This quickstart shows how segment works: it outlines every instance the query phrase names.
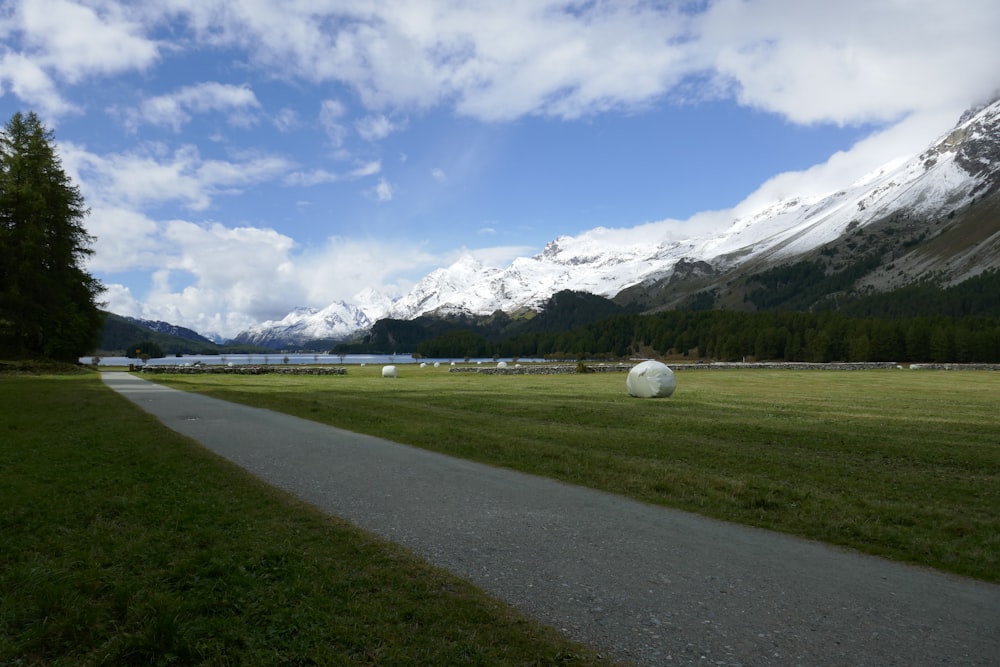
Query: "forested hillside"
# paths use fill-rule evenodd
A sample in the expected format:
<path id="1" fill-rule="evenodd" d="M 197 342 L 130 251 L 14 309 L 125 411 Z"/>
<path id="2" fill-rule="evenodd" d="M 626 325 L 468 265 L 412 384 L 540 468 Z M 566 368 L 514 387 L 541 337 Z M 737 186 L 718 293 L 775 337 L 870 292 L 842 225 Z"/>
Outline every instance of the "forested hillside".
<path id="1" fill-rule="evenodd" d="M 928 317 L 894 319 L 878 318 L 852 318 L 836 312 L 781 312 L 755 313 L 724 311 L 673 311 L 647 315 L 620 315 L 567 332 L 526 334 L 494 343 L 472 332 L 455 332 L 417 345 L 417 352 L 425 357 L 452 358 L 500 356 L 534 358 L 626 358 L 632 356 L 671 356 L 729 361 L 748 359 L 818 362 L 849 361 L 939 362 L 943 363 L 1000 362 L 1000 318 L 968 317 L 964 318 Z"/>
<path id="2" fill-rule="evenodd" d="M 254 346 L 235 346 L 231 345 L 221 346 L 206 340 L 200 341 L 153 331 L 112 313 L 107 312 L 101 334 L 98 352 L 104 354 L 128 354 L 138 348 L 149 347 L 140 344 L 146 342 L 155 344 L 156 351 L 166 355 L 187 354 L 219 354 L 223 353 L 258 352 L 262 350 Z"/>
<path id="3" fill-rule="evenodd" d="M 601 320 L 629 310 L 602 297 L 583 292 L 564 290 L 553 295 L 540 313 L 532 313 L 523 317 L 514 317 L 499 311 L 487 317 L 455 316 L 441 317 L 426 315 L 411 320 L 385 319 L 377 321 L 363 340 L 335 345 L 332 351 L 336 353 L 381 353 L 413 352 L 426 341 L 442 338 L 452 341 L 449 348 L 460 348 L 470 353 L 450 356 L 481 356 L 481 343 L 498 344 L 514 336 L 528 333 L 565 331 Z"/>

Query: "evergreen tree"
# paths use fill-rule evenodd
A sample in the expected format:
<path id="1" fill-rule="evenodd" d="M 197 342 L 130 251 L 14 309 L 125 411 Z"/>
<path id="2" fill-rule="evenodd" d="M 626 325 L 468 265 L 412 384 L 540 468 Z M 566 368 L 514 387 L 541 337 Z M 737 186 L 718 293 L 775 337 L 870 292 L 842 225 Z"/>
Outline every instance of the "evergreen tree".
<path id="1" fill-rule="evenodd" d="M 0 355 L 17 358 L 34 356 L 73 361 L 95 349 L 103 319 L 95 297 L 103 290 L 100 284 L 81 267 L 81 262 L 92 253 L 88 245 L 93 242 L 82 223 L 88 212 L 78 188 L 72 184 L 52 146 L 53 135 L 33 112 L 25 115 L 18 112 L 0 132 L 0 306 Z"/>

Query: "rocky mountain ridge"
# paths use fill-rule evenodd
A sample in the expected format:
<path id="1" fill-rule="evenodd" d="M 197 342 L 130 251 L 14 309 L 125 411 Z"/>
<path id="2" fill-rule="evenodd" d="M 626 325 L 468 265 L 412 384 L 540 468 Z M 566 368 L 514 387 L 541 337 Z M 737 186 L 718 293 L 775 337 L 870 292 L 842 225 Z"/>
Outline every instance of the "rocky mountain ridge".
<path id="1" fill-rule="evenodd" d="M 237 335 L 231 342 L 237 344 L 247 344 L 276 349 L 283 349 L 300 347 L 312 341 L 326 340 L 331 341 L 339 341 L 348 339 L 360 331 L 368 330 L 373 322 L 366 313 L 356 306 L 340 302 L 336 302 L 323 309 L 305 308 L 297 308 L 279 321 L 266 321 Z"/>
<path id="2" fill-rule="evenodd" d="M 739 308 L 756 272 L 796 261 L 818 261 L 826 272 L 837 273 L 865 261 L 866 271 L 855 279 L 851 289 L 885 290 L 933 275 L 944 284 L 953 284 L 1000 265 L 1000 104 L 1000 100 L 966 113 L 955 128 L 912 159 L 890 164 L 837 191 L 821 196 L 788 198 L 746 217 L 737 218 L 721 233 L 695 238 L 675 238 L 672 223 L 653 223 L 632 229 L 595 228 L 573 237 L 557 237 L 535 256 L 516 258 L 507 268 L 486 267 L 469 255 L 430 273 L 395 302 L 376 294 L 359 295 L 362 305 L 335 303 L 322 310 L 298 309 L 279 321 L 266 322 L 239 335 L 235 341 L 280 347 L 311 338 L 347 340 L 383 317 L 408 320 L 427 314 L 484 316 L 499 310 L 514 315 L 539 309 L 554 293 L 567 289 L 588 292 L 652 310 L 675 307 L 701 295 L 710 295 L 710 305 Z"/>

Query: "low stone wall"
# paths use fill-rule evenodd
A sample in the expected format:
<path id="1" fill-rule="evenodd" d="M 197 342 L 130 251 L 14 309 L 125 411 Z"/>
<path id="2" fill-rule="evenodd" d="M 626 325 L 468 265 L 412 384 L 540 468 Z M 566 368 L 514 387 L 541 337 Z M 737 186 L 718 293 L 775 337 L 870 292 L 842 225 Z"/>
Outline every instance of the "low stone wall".
<path id="1" fill-rule="evenodd" d="M 697 371 L 756 369 L 770 370 L 841 371 L 893 369 L 932 370 L 1000 370 L 999 364 L 912 364 L 907 367 L 894 362 L 842 362 L 820 363 L 792 362 L 712 362 L 708 363 L 697 363 L 667 364 L 674 372 Z M 581 372 L 576 364 L 533 364 L 500 368 L 493 366 L 459 366 L 451 368 L 449 372 L 456 373 L 473 373 L 494 375 L 557 374 L 568 374 Z M 586 372 L 602 372 L 627 373 L 637 362 L 632 363 L 607 363 L 585 364 Z"/>
<path id="2" fill-rule="evenodd" d="M 914 363 L 909 365 L 910 370 L 981 370 L 996 371 L 1000 370 L 1000 364 L 994 364 L 972 363 L 967 364 L 933 363 Z"/>
<path id="3" fill-rule="evenodd" d="M 959 371 L 963 370 L 1000 371 L 1000 364 L 911 364 L 905 367 L 894 362 L 823 363 L 783 362 L 711 362 L 707 363 L 696 363 L 666 364 L 676 372 L 723 370 L 798 370 L 813 371 L 836 370 L 841 371 L 894 369 Z M 344 366 L 310 367 L 280 365 L 226 366 L 204 365 L 130 365 L 130 369 L 144 373 L 259 375 L 266 374 L 295 375 L 346 375 L 348 370 Z M 574 374 L 580 372 L 578 364 L 574 363 L 508 365 L 505 369 L 494 366 L 454 366 L 449 369 L 449 373 L 472 373 L 492 375 L 543 375 Z M 597 363 L 585 364 L 586 372 L 607 373 L 627 373 L 637 362 L 625 363 Z"/>
<path id="4" fill-rule="evenodd" d="M 495 366 L 458 366 L 450 368 L 449 373 L 470 373 L 494 375 L 542 375 L 569 374 L 578 372 L 576 364 L 532 364 L 523 366 L 511 365 L 504 368 L 499 368 Z M 616 366 L 615 371 L 621 370 Z"/>
<path id="5" fill-rule="evenodd" d="M 143 373 L 159 374 L 163 373 L 180 374 L 221 374 L 244 375 L 278 374 L 283 375 L 346 375 L 346 367 L 304 367 L 277 365 L 259 365 L 250 366 L 246 365 L 232 366 L 192 365 L 147 365 L 134 368 Z M 131 364 L 129 370 L 133 370 Z"/>
<path id="6" fill-rule="evenodd" d="M 901 367 L 895 362 L 841 362 L 819 363 L 795 362 L 712 362 L 710 363 L 669 365 L 674 370 L 729 370 L 752 369 L 789 370 L 838 370 L 842 371 L 863 370 L 893 369 Z"/>
<path id="7" fill-rule="evenodd" d="M 890 369 L 929 370 L 1000 370 L 1000 364 L 914 364 L 902 365 L 896 362 L 841 362 L 819 363 L 793 362 L 713 362 L 714 363 L 669 365 L 672 370 L 753 369 L 808 370 L 838 370 L 842 371 Z"/>

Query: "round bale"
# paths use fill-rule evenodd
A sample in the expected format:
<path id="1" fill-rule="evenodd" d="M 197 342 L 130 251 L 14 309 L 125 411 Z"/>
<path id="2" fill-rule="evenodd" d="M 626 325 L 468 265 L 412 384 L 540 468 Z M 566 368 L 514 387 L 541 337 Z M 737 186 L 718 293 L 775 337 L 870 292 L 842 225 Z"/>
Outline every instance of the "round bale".
<path id="1" fill-rule="evenodd" d="M 629 394 L 634 397 L 645 398 L 668 397 L 672 395 L 676 388 L 676 379 L 672 370 L 663 363 L 652 360 L 647 360 L 636 365 L 629 371 L 626 381 L 626 386 Z"/>
<path id="2" fill-rule="evenodd" d="M 382 372 L 382 378 L 396 378 L 398 374 L 397 369 L 395 365 L 388 365 L 383 367 Z"/>

